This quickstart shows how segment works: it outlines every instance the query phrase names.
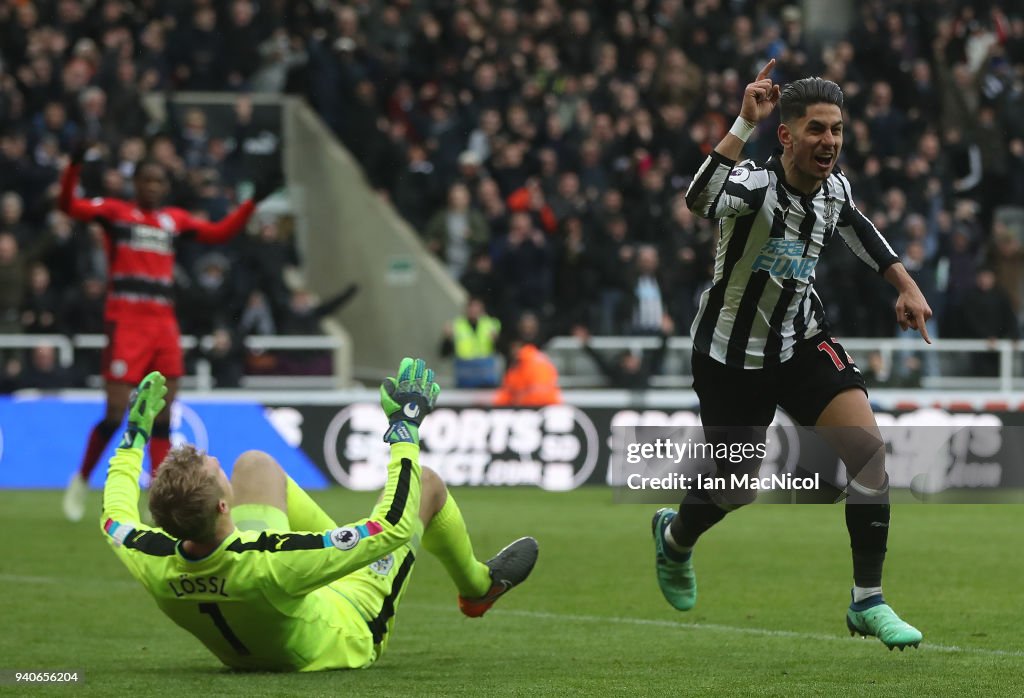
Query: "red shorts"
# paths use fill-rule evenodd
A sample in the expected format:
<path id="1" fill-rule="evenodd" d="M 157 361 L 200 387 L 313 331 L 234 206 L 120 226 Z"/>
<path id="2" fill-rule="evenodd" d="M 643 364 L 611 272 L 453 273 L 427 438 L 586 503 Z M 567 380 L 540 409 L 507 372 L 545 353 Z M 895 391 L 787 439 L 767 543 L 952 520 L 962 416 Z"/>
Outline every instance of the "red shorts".
<path id="1" fill-rule="evenodd" d="M 179 378 L 184 372 L 183 354 L 180 343 L 180 331 L 176 318 L 121 319 L 107 323 L 107 346 L 103 353 L 102 367 L 104 380 L 136 384 L 150 371 L 160 371 L 166 378 Z"/>

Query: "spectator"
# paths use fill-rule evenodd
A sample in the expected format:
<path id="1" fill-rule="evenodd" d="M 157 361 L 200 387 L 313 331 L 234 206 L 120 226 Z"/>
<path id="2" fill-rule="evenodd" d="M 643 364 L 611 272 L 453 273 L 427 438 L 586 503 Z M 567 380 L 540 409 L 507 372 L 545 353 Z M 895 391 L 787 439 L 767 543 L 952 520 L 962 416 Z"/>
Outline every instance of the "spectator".
<path id="1" fill-rule="evenodd" d="M 653 375 L 660 373 L 668 342 L 674 331 L 674 326 L 670 318 L 666 316 L 662 323 L 659 346 L 652 352 L 637 352 L 628 350 L 620 352 L 611 362 L 603 355 L 592 347 L 589 341 L 589 333 L 584 326 L 577 326 L 573 331 L 573 335 L 579 339 L 585 352 L 590 356 L 613 388 L 631 390 L 644 390 L 650 387 L 650 380 Z"/>
<path id="2" fill-rule="evenodd" d="M 290 302 L 279 324 L 280 333 L 288 335 L 322 335 L 320 324 L 323 319 L 335 312 L 346 304 L 355 296 L 359 289 L 358 285 L 353 283 L 328 300 L 317 303 L 313 294 L 306 289 L 298 288 L 292 291 Z M 289 352 L 279 359 L 278 364 L 283 372 L 303 375 L 310 374 L 321 375 L 331 373 L 331 356 L 321 351 L 308 351 L 302 350 Z"/>
<path id="3" fill-rule="evenodd" d="M 657 249 L 650 245 L 643 245 L 638 248 L 633 276 L 630 286 L 632 293 L 632 301 L 629 318 L 626 325 L 628 334 L 656 334 L 662 331 L 666 318 L 670 316 L 667 296 L 665 292 L 666 287 L 660 276 L 660 260 Z"/>
<path id="4" fill-rule="evenodd" d="M 484 247 L 475 251 L 471 258 L 470 266 L 459 280 L 470 296 L 480 298 L 486 308 L 497 308 L 500 297 L 499 291 L 493 270 L 493 265 L 491 255 Z"/>
<path id="5" fill-rule="evenodd" d="M 0 230 L 12 233 L 22 247 L 29 245 L 36 239 L 37 233 L 23 218 L 24 208 L 21 196 L 16 191 L 9 191 L 0 196 Z"/>
<path id="6" fill-rule="evenodd" d="M 18 243 L 16 238 L 11 232 L 0 232 L 0 332 L 7 333 L 20 333 L 22 328 L 20 316 L 25 289 L 25 274 L 24 261 L 20 256 Z"/>
<path id="7" fill-rule="evenodd" d="M 202 355 L 210 364 L 211 375 L 217 388 L 238 388 L 241 384 L 245 362 L 245 354 L 243 346 L 236 334 L 226 327 L 218 327 L 211 333 L 209 346 L 203 346 Z"/>
<path id="8" fill-rule="evenodd" d="M 550 296 L 551 274 L 551 258 L 547 240 L 542 232 L 535 227 L 528 213 L 522 212 L 511 215 L 508 235 L 499 249 L 496 273 L 499 288 L 504 296 L 499 317 L 504 320 L 516 316 L 524 310 L 542 311 Z"/>
<path id="9" fill-rule="evenodd" d="M 471 199 L 467 185 L 457 182 L 450 187 L 447 206 L 434 214 L 428 223 L 424 232 L 424 237 L 428 248 L 445 262 L 450 274 L 454 279 L 458 279 L 467 268 L 473 249 L 487 243 L 490 235 L 485 219 L 479 211 L 471 206 Z"/>
<path id="10" fill-rule="evenodd" d="M 988 268 L 980 268 L 976 275 L 975 286 L 965 294 L 958 311 L 958 321 L 956 325 L 962 337 L 988 340 L 990 351 L 986 353 L 972 353 L 972 366 L 976 376 L 999 376 L 999 355 L 996 351 L 996 342 L 1000 339 L 1018 340 L 1019 336 L 1019 326 L 1009 297 L 1004 290 L 997 286 L 994 272 Z"/>
<path id="11" fill-rule="evenodd" d="M 242 284 L 245 288 L 253 288 L 260 289 L 275 316 L 280 317 L 287 305 L 291 294 L 285 283 L 285 276 L 288 271 L 299 266 L 299 258 L 294 236 L 285 221 L 276 217 L 264 217 L 258 220 L 257 234 L 246 236 L 243 241 L 243 246 L 239 268 L 246 277 Z M 274 334 L 271 331 L 264 334 Z"/>
<path id="12" fill-rule="evenodd" d="M 51 279 L 49 271 L 44 264 L 37 262 L 31 265 L 28 276 L 28 286 L 27 293 L 22 301 L 21 314 L 22 330 L 27 333 L 53 333 L 59 330 L 60 308 L 60 300 L 51 286 Z"/>
<path id="13" fill-rule="evenodd" d="M 29 359 L 18 378 L 19 387 L 43 390 L 56 390 L 77 387 L 80 381 L 71 369 L 61 366 L 57 359 L 57 351 L 55 347 L 49 344 L 34 346 L 29 352 Z"/>
<path id="14" fill-rule="evenodd" d="M 533 344 L 515 338 L 508 347 L 509 364 L 501 384 L 495 395 L 494 405 L 505 407 L 538 407 L 562 403 L 562 396 L 558 384 L 558 372 L 548 357 Z"/>
<path id="15" fill-rule="evenodd" d="M 104 318 L 104 308 L 106 288 L 105 278 L 95 276 L 86 276 L 78 286 L 67 289 L 61 308 L 60 328 L 63 333 L 71 336 L 84 334 L 101 335 L 106 334 L 108 327 Z M 101 350 L 95 349 L 76 348 L 75 357 L 74 373 L 81 378 L 99 375 L 102 369 L 101 362 Z"/>
<path id="16" fill-rule="evenodd" d="M 549 325 L 566 307 L 566 279 L 592 277 L 597 302 L 595 331 L 620 333 L 637 243 L 654 244 L 664 264 L 664 283 L 680 333 L 686 331 L 714 249 L 713 229 L 689 226 L 671 202 L 726 128 L 722 114 L 735 112 L 739 79 L 771 55 L 778 59 L 777 82 L 820 72 L 843 85 L 849 117 L 843 166 L 873 218 L 884 208 L 890 219 L 884 230 L 904 254 L 922 215 L 927 221 L 926 258 L 949 265 L 948 304 L 955 304 L 973 281 L 973 255 L 981 249 L 1020 309 L 994 218 L 999 207 L 1019 201 L 1024 184 L 1024 92 L 1018 78 L 1024 68 L 1022 19 L 953 3 L 868 3 L 843 37 L 824 36 L 805 24 L 800 8 L 782 3 L 657 1 L 609 6 L 541 3 L 531 12 L 487 2 L 348 4 L 232 0 L 219 3 L 86 3 L 16 3 L 0 16 L 0 190 L 6 202 L 21 197 L 23 213 L 0 222 L 30 252 L 46 223 L 58 171 L 70 149 L 82 138 L 97 139 L 82 179 L 87 194 L 130 198 L 134 168 L 150 155 L 172 172 L 171 202 L 218 219 L 241 175 L 224 141 L 197 127 L 202 113 L 188 114 L 182 147 L 175 132 L 158 132 L 141 105 L 155 90 L 212 89 L 287 91 L 305 95 L 415 229 L 425 232 L 442 192 L 465 183 L 488 229 L 454 256 L 455 277 L 476 278 L 467 261 L 478 248 L 490 253 L 497 289 L 525 268 L 527 287 L 499 299 L 494 311 L 508 320 L 530 307 Z M 888 300 L 875 279 L 859 270 L 827 303 L 837 334 L 892 336 L 893 322 L 873 309 Z M 88 275 L 105 273 L 105 251 L 80 228 L 41 258 L 62 293 Z M 513 243 L 511 215 L 526 213 L 546 243 Z M 758 158 L 766 155 L 776 123 L 766 123 L 748 144 Z M 280 317 L 288 299 L 275 277 L 270 301 Z M 245 256 L 236 264 L 246 285 L 267 277 L 264 269 L 249 275 Z M 446 246 L 453 232 L 446 215 L 433 239 Z M 562 238 L 581 221 L 584 246 Z M 843 263 L 826 255 L 822 263 L 841 271 Z M 462 228 L 478 235 L 478 222 Z"/>
<path id="17" fill-rule="evenodd" d="M 497 349 L 497 345 L 501 329 L 501 322 L 486 313 L 486 308 L 481 298 L 471 296 L 468 300 L 464 314 L 445 326 L 441 349 L 441 355 L 445 357 L 454 356 L 454 364 L 456 388 L 492 388 L 497 386 L 500 381 L 500 373 Z"/>

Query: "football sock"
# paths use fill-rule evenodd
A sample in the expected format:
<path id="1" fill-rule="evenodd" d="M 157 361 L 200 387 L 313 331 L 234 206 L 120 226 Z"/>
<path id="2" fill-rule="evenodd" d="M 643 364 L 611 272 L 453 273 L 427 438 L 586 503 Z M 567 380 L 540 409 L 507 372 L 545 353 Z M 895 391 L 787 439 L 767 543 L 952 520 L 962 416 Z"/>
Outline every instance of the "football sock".
<path id="1" fill-rule="evenodd" d="M 96 466 L 101 455 L 120 425 L 120 421 L 112 421 L 104 420 L 95 424 L 90 434 L 80 467 L 79 472 L 86 481 Z"/>
<path id="2" fill-rule="evenodd" d="M 890 511 L 888 481 L 887 477 L 882 487 L 876 490 L 870 489 L 851 481 L 847 500 L 845 506 L 845 516 L 851 544 L 855 585 L 863 589 L 880 588 L 890 520 Z"/>
<path id="3" fill-rule="evenodd" d="M 866 587 L 855 586 L 853 590 L 853 605 L 856 610 L 864 610 L 858 607 L 863 602 L 876 596 L 878 597 L 877 602 L 867 605 L 863 607 L 869 607 L 882 602 L 882 590 L 881 586 L 875 587 Z"/>
<path id="4" fill-rule="evenodd" d="M 151 466 L 151 475 L 155 476 L 159 467 L 162 463 L 170 449 L 170 423 L 154 423 L 153 430 L 149 444 L 149 450 Z"/>
<path id="5" fill-rule="evenodd" d="M 683 500 L 678 513 L 669 526 L 670 531 L 666 532 L 671 534 L 672 545 L 681 551 L 692 549 L 699 537 L 705 532 L 724 518 L 727 512 L 712 502 L 704 492 L 699 490 L 689 490 Z"/>
<path id="6" fill-rule="evenodd" d="M 448 492 L 444 504 L 431 520 L 425 529 L 422 540 L 423 547 L 439 559 L 458 589 L 460 595 L 467 598 L 474 598 L 482 596 L 487 593 L 492 585 L 489 568 L 474 556 L 472 545 L 463 516 L 453 496 Z"/>
<path id="7" fill-rule="evenodd" d="M 333 519 L 322 510 L 319 506 L 292 478 L 288 477 L 286 492 L 288 521 L 290 529 L 301 531 L 322 531 L 335 528 L 337 525 Z"/>
<path id="8" fill-rule="evenodd" d="M 671 526 L 666 526 L 663 532 L 663 537 L 665 541 L 666 545 L 664 549 L 666 556 L 670 559 L 677 562 L 684 562 L 690 559 L 692 555 L 692 546 L 680 546 L 673 538 L 671 532 Z"/>

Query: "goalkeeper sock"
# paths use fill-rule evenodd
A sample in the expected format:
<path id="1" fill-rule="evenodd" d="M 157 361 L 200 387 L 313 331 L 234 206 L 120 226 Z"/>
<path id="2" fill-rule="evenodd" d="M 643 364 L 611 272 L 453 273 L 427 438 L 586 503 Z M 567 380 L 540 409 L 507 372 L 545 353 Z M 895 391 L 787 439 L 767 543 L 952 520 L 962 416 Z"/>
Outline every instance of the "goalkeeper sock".
<path id="1" fill-rule="evenodd" d="M 95 468 L 102 454 L 120 425 L 120 421 L 112 421 L 104 420 L 95 424 L 90 434 L 86 449 L 79 470 L 84 480 L 88 481 L 91 473 Z"/>
<path id="2" fill-rule="evenodd" d="M 888 484 L 887 478 L 882 487 L 877 490 L 868 489 L 851 480 L 849 493 L 845 506 L 845 516 L 851 544 L 855 585 L 864 589 L 881 587 L 883 565 L 886 551 L 890 519 L 890 510 Z"/>
<path id="3" fill-rule="evenodd" d="M 337 525 L 333 519 L 323 511 L 309 495 L 288 476 L 287 481 L 286 498 L 289 526 L 292 530 L 305 531 L 322 531 L 335 528 Z"/>
<path id="4" fill-rule="evenodd" d="M 487 593 L 492 583 L 488 567 L 474 556 L 472 545 L 463 516 L 453 496 L 448 492 L 444 504 L 431 520 L 425 530 L 422 541 L 423 547 L 439 559 L 458 589 L 460 595 L 466 598 L 477 598 Z"/>
<path id="5" fill-rule="evenodd" d="M 152 476 L 155 476 L 159 467 L 162 463 L 170 449 L 170 427 L 169 423 L 155 423 L 153 426 L 153 432 L 149 444 L 149 450 L 151 466 L 150 472 Z"/>

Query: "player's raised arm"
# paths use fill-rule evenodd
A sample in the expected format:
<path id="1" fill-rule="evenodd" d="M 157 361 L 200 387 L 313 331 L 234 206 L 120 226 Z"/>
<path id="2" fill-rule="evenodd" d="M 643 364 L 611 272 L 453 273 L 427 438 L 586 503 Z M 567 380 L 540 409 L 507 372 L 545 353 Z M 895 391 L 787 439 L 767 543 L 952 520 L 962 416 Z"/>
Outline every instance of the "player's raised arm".
<path id="1" fill-rule="evenodd" d="M 775 59 L 771 59 L 761 70 L 755 80 L 746 86 L 740 113 L 730 130 L 700 167 L 685 195 L 687 205 L 694 214 L 707 218 L 718 218 L 730 215 L 742 215 L 756 207 L 760 182 L 738 174 L 735 191 L 723 197 L 733 166 L 740 157 L 744 145 L 758 123 L 772 113 L 781 97 L 780 87 L 771 80 L 770 74 L 775 65 Z"/>
<path id="2" fill-rule="evenodd" d="M 57 200 L 57 208 L 77 221 L 91 221 L 97 218 L 101 218 L 108 213 L 108 207 L 117 205 L 110 200 L 103 198 L 83 199 L 75 197 L 75 190 L 78 185 L 81 170 L 87 148 L 83 143 L 72 150 L 70 162 L 60 177 L 60 189 Z"/>
<path id="3" fill-rule="evenodd" d="M 440 391 L 434 380 L 434 372 L 427 368 L 423 360 L 406 358 L 400 364 L 397 378 L 386 378 L 381 387 L 381 404 L 391 424 L 383 437 L 391 446 L 388 476 L 383 495 L 370 517 L 317 534 L 293 534 L 303 538 L 290 550 L 288 540 L 283 543 L 282 554 L 266 556 L 270 583 L 289 594 L 302 595 L 338 579 L 387 555 L 420 534 L 422 524 L 419 517 L 420 501 L 419 427 L 424 417 L 432 411 Z"/>
<path id="4" fill-rule="evenodd" d="M 255 186 L 252 198 L 244 202 L 220 221 L 212 222 L 197 219 L 181 209 L 174 209 L 173 212 L 178 228 L 183 236 L 192 236 L 200 242 L 211 244 L 227 242 L 244 228 L 255 209 L 256 205 L 276 191 L 283 184 L 283 175 L 279 170 L 275 169 L 260 177 Z"/>
<path id="5" fill-rule="evenodd" d="M 123 537 L 119 537 L 118 529 L 125 533 L 139 526 L 139 514 L 138 503 L 140 492 L 139 480 L 145 448 L 152 433 L 153 422 L 165 405 L 166 386 L 164 376 L 158 372 L 152 372 L 145 377 L 131 397 L 128 415 L 128 425 L 114 456 L 110 460 L 107 477 L 103 493 L 103 509 L 100 522 L 102 528 L 112 542 L 118 544 L 123 542 Z"/>

